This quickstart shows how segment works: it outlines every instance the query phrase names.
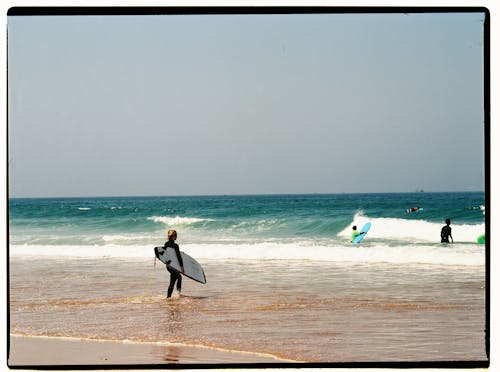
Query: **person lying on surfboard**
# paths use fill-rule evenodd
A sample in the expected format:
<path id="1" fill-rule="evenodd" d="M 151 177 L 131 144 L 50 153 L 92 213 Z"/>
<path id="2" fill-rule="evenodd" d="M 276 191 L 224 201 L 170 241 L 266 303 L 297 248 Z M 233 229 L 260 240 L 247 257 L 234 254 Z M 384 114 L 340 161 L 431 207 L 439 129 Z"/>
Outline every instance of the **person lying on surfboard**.
<path id="1" fill-rule="evenodd" d="M 360 235 L 364 234 L 366 233 L 362 232 L 361 233 L 357 231 L 357 227 L 356 225 L 352 227 L 351 242 L 353 242 L 356 237 Z"/>
<path id="2" fill-rule="evenodd" d="M 416 212 L 420 210 L 421 209 L 418 205 L 417 207 L 413 207 L 407 210 L 408 213 Z"/>
<path id="3" fill-rule="evenodd" d="M 184 267 L 182 257 L 180 253 L 179 245 L 174 242 L 177 238 L 177 232 L 173 229 L 168 231 L 168 241 L 164 245 L 165 248 L 172 248 L 174 249 L 181 268 L 181 272 L 184 273 Z M 170 282 L 167 294 L 167 298 L 171 297 L 176 281 L 177 283 L 177 290 L 179 294 L 181 292 L 182 280 L 181 274 L 176 271 L 171 269 L 166 264 L 166 268 L 170 274 Z"/>

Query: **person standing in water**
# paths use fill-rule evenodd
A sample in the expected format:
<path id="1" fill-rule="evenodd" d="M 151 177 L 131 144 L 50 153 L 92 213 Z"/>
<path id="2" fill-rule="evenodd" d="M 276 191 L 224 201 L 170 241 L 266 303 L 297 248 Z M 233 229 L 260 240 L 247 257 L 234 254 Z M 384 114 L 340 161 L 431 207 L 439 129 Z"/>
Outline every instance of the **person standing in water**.
<path id="1" fill-rule="evenodd" d="M 364 232 L 361 233 L 357 231 L 357 226 L 353 226 L 352 228 L 351 241 L 352 243 L 356 237 L 360 235 L 364 234 Z"/>
<path id="2" fill-rule="evenodd" d="M 445 227 L 444 225 L 441 231 L 441 243 L 450 243 L 450 240 L 449 240 L 451 237 L 451 242 L 453 242 L 453 239 L 451 234 L 452 232 L 452 230 L 450 226 L 451 222 L 449 218 L 445 219 L 446 225 Z"/>
<path id="3" fill-rule="evenodd" d="M 165 249 L 168 248 L 174 248 L 179 263 L 181 268 L 181 272 L 184 273 L 184 269 L 182 257 L 180 253 L 179 245 L 174 242 L 177 238 L 177 232 L 174 230 L 168 230 L 168 241 L 164 245 Z M 177 290 L 180 294 L 182 283 L 182 278 L 180 273 L 170 268 L 166 264 L 166 267 L 170 274 L 170 283 L 168 288 L 167 297 L 168 298 L 172 297 L 173 290 L 177 281 Z"/>

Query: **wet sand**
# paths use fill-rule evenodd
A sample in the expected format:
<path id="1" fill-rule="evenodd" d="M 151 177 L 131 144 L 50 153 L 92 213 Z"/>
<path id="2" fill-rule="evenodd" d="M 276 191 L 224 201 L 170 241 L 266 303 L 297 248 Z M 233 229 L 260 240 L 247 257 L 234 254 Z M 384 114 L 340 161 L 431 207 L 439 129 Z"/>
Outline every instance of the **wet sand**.
<path id="1" fill-rule="evenodd" d="M 306 363 L 351 363 L 485 361 L 485 288 L 483 270 L 476 267 L 456 269 L 443 266 L 382 264 L 372 265 L 349 265 L 315 262 L 250 262 L 246 261 L 204 262 L 204 267 L 210 279 L 206 285 L 186 280 L 180 298 L 165 299 L 168 272 L 163 268 L 153 269 L 150 260 L 43 259 L 35 260 L 10 258 L 10 334 L 43 338 L 47 345 L 47 337 L 66 340 L 109 340 L 115 346 L 128 351 L 118 353 L 118 358 L 100 343 L 94 355 L 87 351 L 56 355 L 61 364 L 99 363 L 103 364 L 228 363 L 253 363 L 256 356 L 272 357 L 264 362 L 275 362 L 274 357 Z M 31 358 L 15 344 L 11 344 L 11 363 L 26 363 L 19 358 Z M 178 346 L 200 345 L 204 348 L 172 348 Z M 50 357 L 49 351 L 37 353 L 41 358 Z M 142 349 L 136 352 L 130 341 L 136 342 Z M 34 363 L 53 363 L 53 358 L 47 362 L 39 359 Z M 235 355 L 232 350 L 243 351 L 247 353 Z M 93 359 L 81 359 L 86 352 Z"/>
<path id="2" fill-rule="evenodd" d="M 177 344 L 133 343 L 106 341 L 83 340 L 66 338 L 10 336 L 10 353 L 8 360 L 9 367 L 58 366 L 120 365 L 125 366 L 144 365 L 179 364 L 212 364 L 216 365 L 225 364 L 258 364 L 283 363 L 287 361 L 269 356 L 251 353 Z"/>

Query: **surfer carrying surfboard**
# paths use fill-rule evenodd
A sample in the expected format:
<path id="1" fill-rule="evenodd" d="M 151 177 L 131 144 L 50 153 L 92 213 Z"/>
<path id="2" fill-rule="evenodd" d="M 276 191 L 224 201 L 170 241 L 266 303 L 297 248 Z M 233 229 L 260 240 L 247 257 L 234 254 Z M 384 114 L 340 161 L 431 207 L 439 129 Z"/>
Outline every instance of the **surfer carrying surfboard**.
<path id="1" fill-rule="evenodd" d="M 353 242 L 356 237 L 360 235 L 365 234 L 365 232 L 361 232 L 361 234 L 358 230 L 357 232 L 357 227 L 356 225 L 352 227 L 351 242 Z"/>
<path id="2" fill-rule="evenodd" d="M 180 252 L 179 245 L 174 242 L 177 238 L 177 232 L 172 229 L 168 231 L 168 241 L 164 245 L 165 249 L 170 248 L 174 249 L 179 263 L 181 268 L 181 272 L 184 273 L 184 269 L 183 260 Z M 167 297 L 168 298 L 172 297 L 173 290 L 177 281 L 177 290 L 180 294 L 182 283 L 182 278 L 180 273 L 170 268 L 167 263 L 166 268 L 170 274 L 170 283 L 168 288 Z"/>

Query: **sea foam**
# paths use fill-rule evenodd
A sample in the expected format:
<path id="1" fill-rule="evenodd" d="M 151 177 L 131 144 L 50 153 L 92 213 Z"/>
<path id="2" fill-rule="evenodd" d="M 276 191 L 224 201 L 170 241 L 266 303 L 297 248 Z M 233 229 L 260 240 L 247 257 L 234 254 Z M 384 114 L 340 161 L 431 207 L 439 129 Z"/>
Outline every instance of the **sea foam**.
<path id="1" fill-rule="evenodd" d="M 372 242 L 360 245 L 354 245 L 347 242 L 339 242 L 328 244 L 317 244 L 313 242 L 299 241 L 294 243 L 263 242 L 259 243 L 231 244 L 181 244 L 181 250 L 200 261 L 209 260 L 223 261 L 228 260 L 249 260 L 254 261 L 269 260 L 314 261 L 337 262 L 363 264 L 371 263 L 416 264 L 468 265 L 484 265 L 485 259 L 485 253 L 484 246 L 471 244 L 434 244 L 422 243 L 398 245 L 392 245 L 379 242 Z M 153 246 L 117 245 L 91 246 L 51 245 L 12 245 L 10 249 L 10 257 L 31 259 L 42 257 L 58 259 L 73 258 L 97 259 L 104 258 L 129 259 L 146 259 L 154 257 Z"/>
<path id="2" fill-rule="evenodd" d="M 353 224 L 357 226 L 359 231 L 365 223 L 371 222 L 372 226 L 368 234 L 370 238 L 381 239 L 395 239 L 408 241 L 439 242 L 441 229 L 445 223 L 437 223 L 420 220 L 415 220 L 392 218 L 371 218 L 366 216 L 360 212 L 355 214 L 352 223 L 339 233 L 338 236 L 350 238 Z M 485 232 L 485 224 L 464 225 L 458 224 L 456 225 L 452 223 L 452 234 L 454 242 L 476 242 L 477 237 Z"/>
<path id="3" fill-rule="evenodd" d="M 190 217 L 183 217 L 177 216 L 173 217 L 163 216 L 153 216 L 148 218 L 148 220 L 150 220 L 156 223 L 161 223 L 169 227 L 172 227 L 184 225 L 188 225 L 196 223 L 210 221 L 215 221 L 211 219 L 196 218 Z"/>

